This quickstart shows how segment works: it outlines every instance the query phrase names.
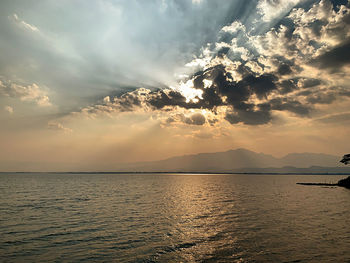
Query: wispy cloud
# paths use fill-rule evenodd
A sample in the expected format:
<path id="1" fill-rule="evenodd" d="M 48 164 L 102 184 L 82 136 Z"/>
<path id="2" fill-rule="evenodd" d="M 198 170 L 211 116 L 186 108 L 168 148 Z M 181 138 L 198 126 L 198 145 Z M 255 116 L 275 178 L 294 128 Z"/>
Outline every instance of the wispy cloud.
<path id="1" fill-rule="evenodd" d="M 58 122 L 52 121 L 51 120 L 48 124 L 48 129 L 53 130 L 61 131 L 65 133 L 71 133 L 73 130 L 69 128 L 63 126 L 63 124 Z"/>
<path id="2" fill-rule="evenodd" d="M 342 112 L 340 113 L 330 114 L 314 120 L 314 121 L 325 124 L 330 124 L 334 125 L 339 124 L 343 125 L 344 124 L 349 124 L 350 122 L 350 112 Z"/>
<path id="3" fill-rule="evenodd" d="M 14 110 L 13 107 L 9 106 L 5 106 L 4 109 L 4 110 L 10 114 L 13 114 Z"/>
<path id="4" fill-rule="evenodd" d="M 40 30 L 35 26 L 26 22 L 25 21 L 20 19 L 17 14 L 14 14 L 8 18 L 12 19 L 19 27 L 20 27 L 26 30 L 27 30 L 34 32 L 39 32 Z"/>

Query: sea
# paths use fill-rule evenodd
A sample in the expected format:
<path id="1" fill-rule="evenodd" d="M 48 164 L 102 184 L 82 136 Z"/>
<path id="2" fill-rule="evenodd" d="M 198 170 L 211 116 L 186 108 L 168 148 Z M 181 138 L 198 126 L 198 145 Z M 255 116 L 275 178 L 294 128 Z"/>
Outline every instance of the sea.
<path id="1" fill-rule="evenodd" d="M 331 183 L 348 176 L 340 175 L 314 175 L 192 174 L 91 174 L 23 173 L 11 174 L 1 173 L 0 178 L 0 262 L 350 262 L 350 190 L 339 187 L 305 186 L 295 184 L 299 182 L 308 182 Z"/>

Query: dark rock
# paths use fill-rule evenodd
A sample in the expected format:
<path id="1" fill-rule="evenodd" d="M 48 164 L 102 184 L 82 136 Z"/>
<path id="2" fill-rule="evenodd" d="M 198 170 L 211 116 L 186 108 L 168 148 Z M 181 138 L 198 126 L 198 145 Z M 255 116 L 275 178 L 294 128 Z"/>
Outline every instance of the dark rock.
<path id="1" fill-rule="evenodd" d="M 339 180 L 337 184 L 339 186 L 344 187 L 350 189 L 350 176 L 344 179 Z"/>
<path id="2" fill-rule="evenodd" d="M 338 186 L 338 184 L 326 183 L 296 183 L 299 185 L 309 185 L 324 186 Z"/>
<path id="3" fill-rule="evenodd" d="M 296 184 L 303 185 L 309 185 L 326 186 L 335 186 L 344 187 L 350 189 L 350 176 L 347 177 L 347 178 L 339 180 L 337 184 L 319 183 L 298 183 Z M 345 154 L 340 162 L 344 163 L 346 166 L 349 162 L 350 164 L 350 154 Z"/>

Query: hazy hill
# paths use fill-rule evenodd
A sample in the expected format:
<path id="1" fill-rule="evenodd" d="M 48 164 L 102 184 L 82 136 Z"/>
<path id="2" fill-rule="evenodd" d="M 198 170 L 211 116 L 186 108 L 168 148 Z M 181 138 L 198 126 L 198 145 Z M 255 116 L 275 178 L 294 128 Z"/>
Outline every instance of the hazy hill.
<path id="1" fill-rule="evenodd" d="M 225 152 L 207 153 L 180 156 L 158 161 L 150 162 L 128 164 L 121 170 L 136 171 L 190 171 L 198 171 L 215 172 L 234 171 L 257 168 L 261 169 L 262 168 L 276 168 L 293 167 L 298 168 L 319 167 L 337 167 L 341 166 L 339 162 L 340 157 L 326 154 L 308 153 L 291 153 L 281 158 L 277 158 L 271 155 L 262 153 L 258 153 L 244 149 L 238 149 L 234 150 L 230 150 Z"/>
<path id="2" fill-rule="evenodd" d="M 318 166 L 329 166 L 327 167 L 344 166 L 339 163 L 339 162 L 341 158 L 340 156 L 329 155 L 325 154 L 313 153 L 291 153 L 278 160 L 280 160 L 283 164 L 285 166 L 303 167 Z"/>

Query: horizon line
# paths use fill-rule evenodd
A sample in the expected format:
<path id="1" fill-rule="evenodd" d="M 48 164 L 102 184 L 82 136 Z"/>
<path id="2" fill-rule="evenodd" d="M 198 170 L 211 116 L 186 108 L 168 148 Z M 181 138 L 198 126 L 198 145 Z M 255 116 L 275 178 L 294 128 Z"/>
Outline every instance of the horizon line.
<path id="1" fill-rule="evenodd" d="M 0 174 L 32 174 L 37 173 L 44 174 L 42 173 L 61 174 L 197 174 L 210 175 L 214 174 L 223 175 L 227 174 L 262 175 L 350 175 L 350 171 L 348 172 L 318 172 L 320 173 L 314 172 L 212 172 L 180 171 L 173 171 L 175 172 L 168 171 L 164 172 L 158 171 L 154 172 L 130 171 L 123 172 L 119 171 L 110 171 L 106 172 L 100 171 L 61 171 L 63 172 L 57 171 L 37 171 L 39 172 L 31 171 L 14 171 L 8 172 L 0 171 Z M 309 169 L 307 168 L 296 168 L 299 169 Z M 343 168 L 341 167 L 331 167 L 334 168 Z"/>

